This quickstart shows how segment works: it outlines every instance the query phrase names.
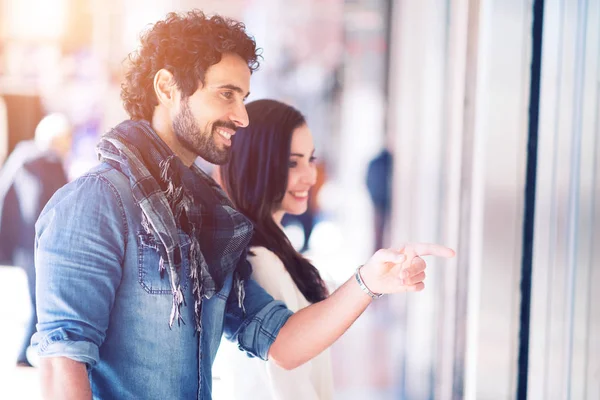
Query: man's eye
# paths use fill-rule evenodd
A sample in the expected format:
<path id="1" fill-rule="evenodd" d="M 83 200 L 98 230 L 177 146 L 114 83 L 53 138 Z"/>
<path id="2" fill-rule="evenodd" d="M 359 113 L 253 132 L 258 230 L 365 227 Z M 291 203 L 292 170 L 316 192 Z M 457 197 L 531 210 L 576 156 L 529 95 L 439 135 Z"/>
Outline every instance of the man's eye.
<path id="1" fill-rule="evenodd" d="M 232 99 L 233 97 L 233 93 L 231 92 L 222 92 L 222 96 L 227 99 Z"/>

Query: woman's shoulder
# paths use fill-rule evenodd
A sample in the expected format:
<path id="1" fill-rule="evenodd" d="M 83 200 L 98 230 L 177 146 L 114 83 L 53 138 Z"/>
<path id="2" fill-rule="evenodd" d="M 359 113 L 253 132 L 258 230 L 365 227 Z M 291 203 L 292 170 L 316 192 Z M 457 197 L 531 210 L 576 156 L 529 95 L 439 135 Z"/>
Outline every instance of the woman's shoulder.
<path id="1" fill-rule="evenodd" d="M 264 247 L 253 247 L 250 249 L 252 254 L 247 257 L 252 267 L 252 278 L 267 291 L 274 299 L 285 301 L 289 308 L 294 310 L 297 308 L 293 300 L 298 290 L 289 273 L 285 267 L 281 259 L 272 251 Z"/>
<path id="2" fill-rule="evenodd" d="M 250 248 L 250 252 L 248 256 L 248 259 L 252 265 L 254 270 L 262 268 L 270 268 L 270 269 L 278 267 L 285 269 L 283 263 L 279 257 L 272 251 L 262 246 L 254 246 Z"/>

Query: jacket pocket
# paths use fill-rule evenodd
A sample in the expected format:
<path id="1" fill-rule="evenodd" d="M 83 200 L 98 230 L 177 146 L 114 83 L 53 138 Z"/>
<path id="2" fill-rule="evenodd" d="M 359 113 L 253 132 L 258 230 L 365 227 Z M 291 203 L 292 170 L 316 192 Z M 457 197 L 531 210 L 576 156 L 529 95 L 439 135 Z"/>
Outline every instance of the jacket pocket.
<path id="1" fill-rule="evenodd" d="M 153 235 L 140 231 L 138 235 L 138 281 L 145 291 L 150 294 L 172 294 L 168 270 L 165 270 L 162 274 L 159 270 L 160 255 L 158 244 Z M 182 249 L 182 258 L 180 275 L 182 291 L 186 289 L 189 281 L 189 262 L 190 240 L 189 236 L 180 230 L 179 233 L 180 242 Z"/>

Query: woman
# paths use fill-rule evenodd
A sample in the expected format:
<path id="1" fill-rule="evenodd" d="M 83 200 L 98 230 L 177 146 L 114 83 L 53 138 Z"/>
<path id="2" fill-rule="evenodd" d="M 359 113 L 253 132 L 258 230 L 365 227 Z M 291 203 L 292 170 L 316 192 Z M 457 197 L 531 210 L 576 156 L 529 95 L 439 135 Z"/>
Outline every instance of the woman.
<path id="1" fill-rule="evenodd" d="M 317 176 L 312 135 L 301 113 L 292 107 L 274 100 L 260 100 L 247 104 L 250 125 L 238 131 L 233 139 L 231 161 L 221 168 L 221 181 L 236 207 L 254 223 L 255 228 L 249 260 L 253 269 L 253 278 L 277 300 L 282 300 L 293 312 L 327 298 L 328 290 L 317 269 L 292 247 L 281 226 L 281 220 L 286 213 L 297 215 L 306 212 L 310 189 L 316 182 Z M 220 357 L 224 367 L 220 372 L 223 387 L 233 399 L 278 399 L 326 400 L 333 398 L 333 385 L 329 350 L 296 369 L 287 371 L 268 361 L 248 357 L 229 342 L 223 341 L 220 352 Z"/>

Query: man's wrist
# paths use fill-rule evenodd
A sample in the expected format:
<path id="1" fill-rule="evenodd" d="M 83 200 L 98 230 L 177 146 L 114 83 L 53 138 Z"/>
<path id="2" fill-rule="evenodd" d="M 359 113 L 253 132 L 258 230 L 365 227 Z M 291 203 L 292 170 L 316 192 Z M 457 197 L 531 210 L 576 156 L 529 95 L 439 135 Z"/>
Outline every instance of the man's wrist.
<path id="1" fill-rule="evenodd" d="M 368 295 L 373 299 L 377 299 L 384 295 L 383 294 L 374 292 L 370 290 L 370 289 L 365 283 L 361 274 L 361 268 L 364 266 L 360 266 L 356 269 L 355 274 L 355 279 L 362 290 L 364 292 Z"/>

